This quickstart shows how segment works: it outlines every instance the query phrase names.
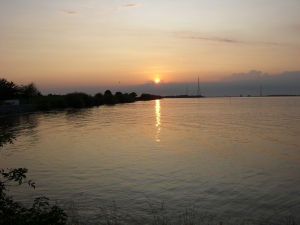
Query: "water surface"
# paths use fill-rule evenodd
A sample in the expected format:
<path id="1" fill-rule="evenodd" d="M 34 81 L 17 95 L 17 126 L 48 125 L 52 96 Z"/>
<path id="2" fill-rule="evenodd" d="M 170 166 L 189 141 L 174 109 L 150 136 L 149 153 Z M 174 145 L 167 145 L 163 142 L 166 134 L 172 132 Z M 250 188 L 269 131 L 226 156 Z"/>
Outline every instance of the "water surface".
<path id="1" fill-rule="evenodd" d="M 119 207 L 139 210 L 146 207 L 148 198 L 152 201 L 164 201 L 169 211 L 185 210 L 185 207 L 196 206 L 198 210 L 222 216 L 229 215 L 242 218 L 260 215 L 270 215 L 274 210 L 287 215 L 300 213 L 300 98 L 296 97 L 267 98 L 215 98 L 193 99 L 168 99 L 111 106 L 104 106 L 87 109 L 34 114 L 1 118 L 1 124 L 9 125 L 17 137 L 13 145 L 7 145 L 0 149 L 1 157 L 0 162 L 1 168 L 12 168 L 25 167 L 29 169 L 28 177 L 36 181 L 36 190 L 32 191 L 27 187 L 15 198 L 26 201 L 28 194 L 45 195 L 51 199 L 68 200 L 79 194 L 87 196 L 80 204 L 93 208 L 114 200 Z"/>

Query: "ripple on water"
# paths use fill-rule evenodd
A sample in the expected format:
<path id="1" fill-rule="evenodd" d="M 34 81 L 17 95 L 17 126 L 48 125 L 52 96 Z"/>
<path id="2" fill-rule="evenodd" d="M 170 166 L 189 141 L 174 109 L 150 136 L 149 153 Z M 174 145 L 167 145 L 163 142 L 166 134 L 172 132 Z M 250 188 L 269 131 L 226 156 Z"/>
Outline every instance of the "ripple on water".
<path id="1" fill-rule="evenodd" d="M 120 207 L 137 209 L 137 214 L 142 212 L 148 205 L 147 196 L 151 200 L 160 202 L 164 200 L 169 211 L 183 210 L 187 207 L 196 206 L 202 211 L 223 216 L 232 215 L 239 217 L 262 214 L 271 215 L 275 209 L 287 214 L 300 211 L 300 178 L 298 174 L 300 167 L 300 147 L 299 134 L 300 120 L 296 115 L 299 111 L 299 98 L 208 98 L 204 99 L 170 99 L 112 106 L 103 106 L 96 108 L 20 116 L 5 121 L 16 134 L 17 139 L 13 145 L 7 145 L 0 149 L 2 156 L 0 160 L 2 167 L 29 167 L 28 176 L 36 181 L 37 189 L 33 192 L 27 190 L 20 190 L 24 197 L 30 193 L 45 195 L 55 199 L 68 199 L 81 194 L 89 197 L 80 199 L 80 204 L 87 204 L 91 207 L 100 206 L 114 200 Z"/>

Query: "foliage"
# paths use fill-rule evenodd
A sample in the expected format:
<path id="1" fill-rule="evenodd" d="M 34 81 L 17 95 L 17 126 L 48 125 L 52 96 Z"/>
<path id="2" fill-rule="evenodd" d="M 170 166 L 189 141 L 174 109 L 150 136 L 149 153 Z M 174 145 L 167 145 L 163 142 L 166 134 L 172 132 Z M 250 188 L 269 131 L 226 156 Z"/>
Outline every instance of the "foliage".
<path id="1" fill-rule="evenodd" d="M 48 111 L 52 109 L 51 105 L 49 101 L 43 101 L 38 103 L 37 108 L 41 111 Z"/>
<path id="2" fill-rule="evenodd" d="M 106 91 L 107 94 L 98 93 L 93 96 L 81 92 L 77 92 L 69 93 L 65 95 L 57 95 L 49 94 L 46 96 L 37 96 L 31 99 L 31 103 L 36 104 L 38 109 L 42 111 L 48 111 L 53 109 L 76 108 L 81 108 L 97 106 L 104 105 L 102 104 L 112 105 L 120 103 L 130 103 L 136 101 L 135 95 L 131 93 L 132 94 L 117 92 L 113 96 L 110 91 Z M 23 103 L 23 101 L 21 98 L 20 102 Z"/>
<path id="3" fill-rule="evenodd" d="M 150 100 L 161 99 L 162 97 L 158 95 L 154 95 L 148 94 L 143 93 L 140 97 L 139 100 L 146 101 Z"/>
<path id="4" fill-rule="evenodd" d="M 9 99 L 14 98 L 17 96 L 18 90 L 18 86 L 12 82 L 7 81 L 5 78 L 1 78 L 0 81 L 0 100 L 5 100 Z"/>
<path id="5" fill-rule="evenodd" d="M 91 96 L 85 93 L 77 92 L 73 92 L 75 93 L 70 93 L 65 96 L 65 102 L 67 106 L 67 107 L 76 108 L 81 108 L 94 106 L 94 98 Z"/>
<path id="6" fill-rule="evenodd" d="M 110 90 L 106 90 L 104 93 L 104 95 L 112 95 L 112 92 Z"/>
<path id="7" fill-rule="evenodd" d="M 45 111 L 55 109 L 61 109 L 66 107 L 66 104 L 64 100 L 64 96 L 60 95 L 54 95 L 50 94 L 46 96 L 37 96 L 31 100 L 32 103 L 37 104 L 37 108 L 42 111 Z"/>
<path id="8" fill-rule="evenodd" d="M 116 94 L 115 95 L 118 100 L 119 103 L 125 103 L 125 99 L 123 93 L 121 92 L 116 92 Z"/>
<path id="9" fill-rule="evenodd" d="M 22 203 L 14 201 L 12 197 L 7 195 L 8 187 L 13 186 L 9 184 L 12 181 L 17 182 L 19 185 L 27 183 L 31 187 L 35 188 L 35 183 L 30 180 L 26 182 L 26 176 L 25 174 L 29 171 L 25 168 L 21 168 L 17 169 L 8 169 L 8 172 L 1 168 L 1 174 L 4 180 L 0 180 L 0 224 L 15 225 L 26 225 L 55 224 L 59 225 L 64 224 L 67 219 L 67 216 L 61 208 L 57 205 L 49 205 L 49 199 L 44 196 L 35 198 L 33 203 L 31 207 L 25 207 Z"/>
<path id="10" fill-rule="evenodd" d="M 99 106 L 103 104 L 102 95 L 103 97 L 102 93 L 98 93 L 94 96 L 94 100 L 95 106 Z"/>
<path id="11" fill-rule="evenodd" d="M 169 211 L 166 207 L 164 202 L 150 201 L 148 197 L 148 206 L 144 206 L 140 205 L 140 209 L 138 211 L 122 208 L 116 205 L 115 201 L 113 201 L 109 204 L 101 206 L 95 211 L 85 216 L 83 211 L 79 209 L 74 201 L 71 201 L 67 206 L 66 204 L 69 224 L 100 225 L 137 225 L 141 224 L 164 225 L 174 225 L 172 224 L 181 225 L 280 225 L 295 225 L 299 224 L 295 216 L 291 215 L 285 216 L 275 212 L 272 216 L 265 217 L 261 215 L 254 218 L 252 217 L 244 219 L 232 218 L 230 216 L 221 218 L 218 215 L 207 212 L 199 212 L 195 206 L 186 208 L 182 211 Z"/>
<path id="12" fill-rule="evenodd" d="M 119 103 L 118 98 L 115 96 L 111 94 L 105 94 L 102 98 L 102 102 L 105 104 L 109 105 L 113 105 Z"/>
<path id="13" fill-rule="evenodd" d="M 161 97 L 156 95 L 144 94 L 139 98 L 135 92 L 127 93 L 123 94 L 121 91 L 117 91 L 114 96 L 110 90 L 106 90 L 103 94 L 99 92 L 93 96 L 81 92 L 77 92 L 69 93 L 65 95 L 57 95 L 49 94 L 46 96 L 42 95 L 37 87 L 33 82 L 26 85 L 17 86 L 13 82 L 9 82 L 5 79 L 3 77 L 0 81 L 0 97 L 4 99 L 8 98 L 8 96 L 20 96 L 20 104 L 28 104 L 30 98 L 32 104 L 37 104 L 37 109 L 44 111 L 48 111 L 53 109 L 74 108 L 82 108 L 95 106 L 99 106 L 104 104 L 108 105 L 112 105 L 120 103 L 129 103 L 134 102 L 137 100 L 148 100 L 161 99 Z"/>
<path id="14" fill-rule="evenodd" d="M 62 208 L 61 208 L 56 204 L 51 206 L 49 203 L 49 199 L 44 196 L 35 198 L 33 203 L 31 207 L 26 206 L 19 202 L 13 200 L 12 196 L 7 195 L 9 187 L 13 187 L 18 186 L 24 184 L 28 184 L 30 187 L 35 188 L 35 184 L 32 180 L 26 181 L 26 173 L 29 171 L 25 168 L 19 168 L 17 169 L 0 169 L 0 173 L 2 177 L 0 179 L 0 224 L 11 225 L 62 225 L 66 223 L 67 217 Z M 0 136 L 0 147 L 7 143 L 12 143 L 13 135 L 9 135 L 9 133 L 3 133 L 5 134 Z M 17 183 L 16 185 L 10 184 L 13 182 Z"/>
<path id="15" fill-rule="evenodd" d="M 137 97 L 137 94 L 134 92 L 133 92 L 129 94 L 131 95 L 131 96 L 135 98 Z"/>
<path id="16" fill-rule="evenodd" d="M 13 144 L 13 141 L 15 138 L 14 134 L 10 132 L 7 132 L 3 127 L 0 131 L 0 147 L 4 147 L 2 146 L 8 143 Z"/>
<path id="17" fill-rule="evenodd" d="M 100 98 L 104 95 L 103 94 L 99 92 L 100 93 L 97 93 L 93 96 L 96 98 Z"/>
<path id="18" fill-rule="evenodd" d="M 19 92 L 25 99 L 26 97 L 27 105 L 29 102 L 29 98 L 41 95 L 40 91 L 39 90 L 35 84 L 35 83 L 32 82 L 27 85 L 23 85 L 19 87 Z"/>

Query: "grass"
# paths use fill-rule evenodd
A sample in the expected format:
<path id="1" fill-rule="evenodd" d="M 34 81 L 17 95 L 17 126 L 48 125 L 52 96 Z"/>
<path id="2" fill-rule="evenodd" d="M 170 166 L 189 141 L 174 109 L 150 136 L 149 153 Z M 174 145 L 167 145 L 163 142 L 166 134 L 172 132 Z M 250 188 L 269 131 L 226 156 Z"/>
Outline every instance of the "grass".
<path id="1" fill-rule="evenodd" d="M 211 214 L 207 212 L 199 212 L 196 207 L 190 207 L 183 210 L 184 211 L 172 212 L 168 211 L 167 208 L 163 202 L 153 202 L 148 199 L 148 208 L 141 209 L 139 212 L 135 212 L 129 209 L 125 209 L 118 207 L 114 201 L 107 205 L 101 206 L 94 210 L 91 214 L 89 209 L 79 209 L 75 200 L 73 200 L 64 205 L 68 217 L 67 224 L 70 225 L 141 225 L 139 224 L 148 225 L 222 225 L 295 225 L 299 224 L 296 220 L 296 216 L 290 215 L 286 216 L 276 212 L 271 216 L 265 217 L 258 215 L 257 218 L 233 219 L 229 216 L 221 219 L 216 215 Z"/>

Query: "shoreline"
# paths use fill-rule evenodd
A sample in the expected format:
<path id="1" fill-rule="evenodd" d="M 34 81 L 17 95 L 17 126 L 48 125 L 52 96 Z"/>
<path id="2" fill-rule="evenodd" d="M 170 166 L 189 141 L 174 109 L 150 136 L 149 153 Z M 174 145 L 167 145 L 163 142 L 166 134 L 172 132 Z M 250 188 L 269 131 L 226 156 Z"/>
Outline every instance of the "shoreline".
<path id="1" fill-rule="evenodd" d="M 29 105 L 24 105 L 6 106 L 0 106 L 0 117 L 10 116 L 22 114 L 33 113 L 40 111 L 41 110 L 38 110 L 37 104 L 27 104 Z"/>

